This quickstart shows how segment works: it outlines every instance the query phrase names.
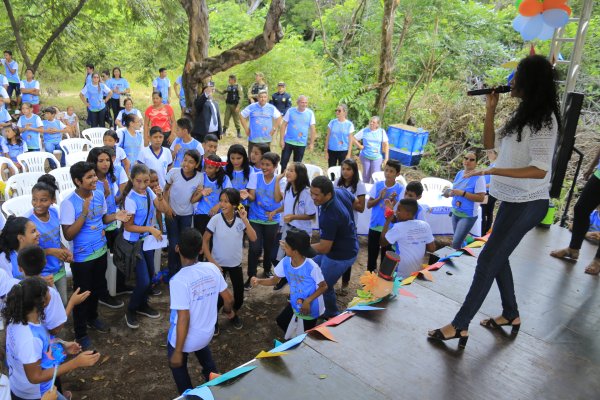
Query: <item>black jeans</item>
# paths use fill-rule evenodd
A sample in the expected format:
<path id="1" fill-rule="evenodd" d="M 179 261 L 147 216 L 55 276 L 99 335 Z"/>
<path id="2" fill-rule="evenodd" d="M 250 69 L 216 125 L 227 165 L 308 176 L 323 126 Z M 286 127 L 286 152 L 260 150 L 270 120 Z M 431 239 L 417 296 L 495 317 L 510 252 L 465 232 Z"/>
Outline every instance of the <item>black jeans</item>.
<path id="1" fill-rule="evenodd" d="M 492 226 L 493 222 L 493 216 L 495 204 L 497 200 L 496 198 L 488 194 L 488 202 L 485 204 L 481 204 L 482 216 L 482 221 L 481 236 L 486 235 L 489 230 Z"/>
<path id="2" fill-rule="evenodd" d="M 91 128 L 92 127 L 105 127 L 105 121 L 107 109 L 106 106 L 104 109 L 99 111 L 95 112 L 88 110 L 88 114 L 87 121 Z"/>
<path id="3" fill-rule="evenodd" d="M 223 267 L 223 275 L 225 279 L 229 275 L 232 285 L 233 289 L 234 301 L 234 305 L 233 307 L 234 311 L 238 311 L 242 307 L 244 299 L 244 285 L 243 272 L 241 265 L 236 267 Z M 218 310 L 220 310 L 224 303 L 222 298 L 220 295 L 218 298 Z"/>
<path id="4" fill-rule="evenodd" d="M 278 325 L 283 331 L 285 333 L 294 314 L 291 304 L 288 303 L 286 307 L 282 311 L 276 318 L 276 321 Z M 312 320 L 303 320 L 304 326 L 304 331 L 311 329 L 315 327 L 317 322 L 316 318 Z M 313 300 L 317 302 L 317 299 Z"/>
<path id="5" fill-rule="evenodd" d="M 368 258 L 367 267 L 368 271 L 375 271 L 377 268 L 377 260 L 379 255 L 383 261 L 386 251 L 391 250 L 391 245 L 383 247 L 380 246 L 380 242 L 381 232 L 369 228 L 368 239 Z"/>
<path id="6" fill-rule="evenodd" d="M 183 352 L 183 362 L 181 366 L 176 368 L 170 367 L 171 371 L 177 387 L 178 393 L 182 394 L 185 390 L 193 388 L 190 376 L 187 367 L 188 353 Z M 207 344 L 207 346 L 194 352 L 202 368 L 202 374 L 207 382 L 211 372 L 217 373 L 218 372 L 209 347 Z M 167 355 L 169 361 L 175 349 L 169 343 L 167 347 Z"/>
<path id="7" fill-rule="evenodd" d="M 179 255 L 175 249 L 179 241 L 180 233 L 184 229 L 192 226 L 193 215 L 174 215 L 176 216 L 173 218 L 166 217 L 166 227 L 169 244 L 168 253 L 168 265 L 170 277 L 174 276 L 181 268 L 181 263 Z"/>
<path id="8" fill-rule="evenodd" d="M 285 170 L 293 151 L 293 162 L 302 162 L 303 158 L 306 148 L 306 146 L 301 146 L 293 145 L 288 143 L 284 143 L 284 146 L 282 150 L 281 163 L 280 161 L 282 171 L 286 171 Z"/>
<path id="9" fill-rule="evenodd" d="M 93 260 L 82 262 L 72 262 L 71 267 L 73 278 L 73 290 L 79 288 L 80 292 L 91 291 L 91 295 L 82 303 L 74 307 L 73 314 L 73 319 L 75 335 L 77 339 L 87 335 L 87 322 L 91 322 L 98 318 L 98 299 L 105 289 L 106 285 L 107 254 L 105 252 L 103 255 Z"/>
<path id="10" fill-rule="evenodd" d="M 573 249 L 580 249 L 585 236 L 588 231 L 590 223 L 590 214 L 600 203 L 600 179 L 593 175 L 590 178 L 584 187 L 578 200 L 574 208 L 574 216 L 571 241 L 569 247 Z M 596 258 L 600 258 L 600 246 L 599 246 L 596 253 Z"/>
<path id="11" fill-rule="evenodd" d="M 206 230 L 207 225 L 210 220 L 211 217 L 207 214 L 198 214 L 193 216 L 193 224 L 194 228 L 200 232 L 202 236 L 203 236 Z M 199 256 L 199 260 L 201 261 L 205 259 L 204 257 L 203 250 L 201 250 L 201 252 Z M 212 237 L 211 239 L 211 250 L 212 248 Z"/>
<path id="12" fill-rule="evenodd" d="M 253 242 L 249 242 L 248 261 L 248 267 L 247 276 L 250 278 L 257 275 L 258 260 L 262 249 L 263 253 L 263 267 L 265 274 L 271 271 L 272 260 L 271 256 L 273 245 L 276 240 L 279 224 L 264 224 L 253 222 L 251 222 L 251 225 L 256 232 L 258 238 Z"/>
<path id="13" fill-rule="evenodd" d="M 341 166 L 341 162 L 345 160 L 348 153 L 348 151 L 346 150 L 339 151 L 327 150 L 328 154 L 328 168 L 339 165 Z"/>
<path id="14" fill-rule="evenodd" d="M 524 236 L 542 220 L 548 211 L 548 200 L 536 200 L 531 202 L 517 203 L 502 202 L 494 223 L 492 233 L 477 260 L 477 265 L 471 286 L 463 304 L 452 323 L 455 328 L 459 330 L 467 329 L 472 319 L 480 308 L 495 280 L 498 286 L 502 303 L 502 316 L 508 320 L 518 317 L 519 313 L 514 289 L 514 285 L 509 258 Z"/>
<path id="15" fill-rule="evenodd" d="M 112 117 L 113 127 L 116 127 L 116 119 L 119 113 L 123 108 L 120 106 L 120 102 L 119 99 L 117 99 L 111 98 L 108 103 L 108 108 L 109 106 L 110 111 L 112 111 Z"/>

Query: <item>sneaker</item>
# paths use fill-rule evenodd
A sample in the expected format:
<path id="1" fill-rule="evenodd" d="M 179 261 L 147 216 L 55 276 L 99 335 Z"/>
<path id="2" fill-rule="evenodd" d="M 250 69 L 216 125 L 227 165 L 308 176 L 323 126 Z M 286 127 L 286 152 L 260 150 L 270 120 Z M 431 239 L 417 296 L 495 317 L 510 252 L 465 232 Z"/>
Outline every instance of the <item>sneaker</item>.
<path id="1" fill-rule="evenodd" d="M 116 299 L 116 298 L 109 295 L 106 296 L 98 300 L 99 304 L 100 304 L 112 309 L 118 309 L 123 307 L 125 303 L 121 300 Z"/>
<path id="2" fill-rule="evenodd" d="M 160 312 L 159 312 L 151 307 L 147 304 L 145 304 L 140 307 L 136 312 L 141 315 L 143 315 L 150 318 L 155 319 L 159 318 L 161 316 Z"/>
<path id="3" fill-rule="evenodd" d="M 213 338 L 214 337 L 215 337 L 219 336 L 220 332 L 220 327 L 219 329 L 218 321 L 215 325 Z"/>
<path id="4" fill-rule="evenodd" d="M 235 315 L 233 319 L 230 320 L 236 330 L 239 330 L 243 328 L 243 323 L 241 319 L 240 319 L 238 315 Z"/>
<path id="5" fill-rule="evenodd" d="M 278 291 L 282 289 L 287 284 L 287 280 L 284 276 L 284 278 L 281 278 L 280 280 L 273 288 L 274 291 Z"/>
<path id="6" fill-rule="evenodd" d="M 251 278 L 248 278 L 244 285 L 244 290 L 247 291 L 251 290 L 252 288 L 251 282 Z"/>
<path id="7" fill-rule="evenodd" d="M 127 311 L 125 315 L 125 318 L 127 326 L 132 329 L 136 329 L 139 328 L 139 324 L 136 313 L 134 311 L 128 310 Z"/>
<path id="8" fill-rule="evenodd" d="M 87 322 L 87 327 L 96 331 L 100 333 L 108 333 L 110 329 L 109 329 L 108 325 L 103 322 L 99 319 L 95 319 L 95 320 Z"/>
<path id="9" fill-rule="evenodd" d="M 133 293 L 133 287 L 128 285 L 124 285 L 123 287 L 118 287 L 116 290 L 116 295 L 120 295 L 131 294 Z"/>
<path id="10" fill-rule="evenodd" d="M 75 341 L 81 346 L 82 350 L 82 351 L 86 351 L 92 349 L 92 343 L 90 338 L 87 335 L 80 338 L 77 338 Z"/>
<path id="11" fill-rule="evenodd" d="M 150 295 L 155 296 L 159 296 L 163 293 L 162 292 L 157 286 L 152 286 L 150 290 Z"/>

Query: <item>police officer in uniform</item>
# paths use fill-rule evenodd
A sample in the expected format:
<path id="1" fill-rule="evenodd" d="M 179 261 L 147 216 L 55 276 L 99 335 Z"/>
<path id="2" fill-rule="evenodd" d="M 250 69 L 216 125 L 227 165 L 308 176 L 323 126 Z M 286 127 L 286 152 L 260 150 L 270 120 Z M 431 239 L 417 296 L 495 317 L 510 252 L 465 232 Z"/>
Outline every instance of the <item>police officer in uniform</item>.
<path id="1" fill-rule="evenodd" d="M 278 91 L 272 95 L 272 99 L 271 99 L 270 103 L 275 106 L 282 115 L 285 115 L 287 111 L 292 105 L 291 99 L 291 95 L 286 92 L 286 86 L 284 82 L 278 82 Z"/>
<path id="2" fill-rule="evenodd" d="M 227 132 L 229 120 L 233 118 L 234 125 L 237 133 L 237 137 L 241 139 L 240 116 L 240 103 L 243 92 L 241 85 L 237 84 L 237 79 L 235 75 L 230 75 L 227 88 L 224 92 L 218 92 L 226 95 L 226 106 L 225 115 L 223 123 L 223 136 Z"/>
<path id="3" fill-rule="evenodd" d="M 255 81 L 250 87 L 248 91 L 248 99 L 250 104 L 254 103 L 258 101 L 258 96 L 259 92 L 264 91 L 268 92 L 268 88 L 266 83 L 264 79 L 264 74 L 261 72 L 255 72 Z"/>

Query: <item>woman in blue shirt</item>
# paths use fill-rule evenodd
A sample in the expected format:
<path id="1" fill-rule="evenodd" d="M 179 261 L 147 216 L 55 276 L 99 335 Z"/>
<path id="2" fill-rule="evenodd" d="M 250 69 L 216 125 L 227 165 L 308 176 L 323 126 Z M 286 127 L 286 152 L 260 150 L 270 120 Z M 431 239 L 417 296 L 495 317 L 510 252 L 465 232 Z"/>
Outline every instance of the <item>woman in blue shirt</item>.
<path id="1" fill-rule="evenodd" d="M 347 114 L 348 108 L 346 104 L 339 104 L 336 109 L 336 118 L 329 121 L 326 142 L 326 149 L 325 156 L 328 161 L 328 167 L 332 167 L 337 165 L 341 166 L 344 159 L 351 158 L 351 136 L 355 130 L 353 123 L 349 120 L 347 120 Z"/>
<path id="2" fill-rule="evenodd" d="M 92 84 L 86 84 L 80 94 L 80 98 L 87 107 L 88 113 L 87 123 L 92 127 L 104 127 L 106 115 L 106 104 L 110 99 L 113 93 L 108 86 L 100 82 L 100 77 L 98 73 L 94 73 L 92 76 Z"/>
<path id="3" fill-rule="evenodd" d="M 107 81 L 106 84 L 110 89 L 113 93 L 108 103 L 109 110 L 112 110 L 113 119 L 116 125 L 116 119 L 123 107 L 121 107 L 121 95 L 128 94 L 130 93 L 130 86 L 127 80 L 121 76 L 121 69 L 118 67 L 114 67 L 112 71 L 112 78 Z"/>
<path id="4" fill-rule="evenodd" d="M 360 158 L 363 169 L 363 179 L 365 183 L 370 183 L 372 174 L 382 170 L 382 165 L 386 164 L 389 157 L 389 148 L 388 137 L 386 131 L 380 127 L 380 119 L 377 115 L 370 118 L 369 127 L 364 128 L 354 136 L 353 141 L 360 150 Z M 348 152 L 351 153 L 352 143 Z"/>

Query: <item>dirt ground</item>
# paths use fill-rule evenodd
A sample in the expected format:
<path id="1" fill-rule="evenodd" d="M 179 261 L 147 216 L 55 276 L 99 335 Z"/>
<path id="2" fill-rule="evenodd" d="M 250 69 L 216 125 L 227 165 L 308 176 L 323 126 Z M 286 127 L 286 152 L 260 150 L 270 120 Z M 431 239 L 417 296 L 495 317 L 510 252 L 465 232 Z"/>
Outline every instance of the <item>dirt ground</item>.
<path id="1" fill-rule="evenodd" d="M 124 309 L 113 310 L 100 306 L 101 317 L 111 326 L 110 332 L 104 335 L 90 330 L 95 349 L 101 353 L 100 362 L 94 367 L 73 371 L 62 378 L 64 390 L 72 391 L 74 399 L 168 399 L 177 397 L 176 388 L 167 364 L 166 349 L 166 339 L 169 326 L 169 300 L 168 285 L 161 284 L 162 295 L 151 298 L 152 305 L 162 313 L 161 318 L 156 320 L 140 317 L 140 328 L 136 330 L 128 329 L 124 319 Z M 219 336 L 214 338 L 210 345 L 218 370 L 225 372 L 250 360 L 262 350 L 272 349 L 274 339 L 282 340 L 283 333 L 275 323 L 275 318 L 285 306 L 289 292 L 289 287 L 274 292 L 271 287 L 260 286 L 245 292 L 245 299 L 240 315 L 244 323 L 243 329 L 235 331 L 223 315 L 219 316 L 221 330 Z M 361 248 L 358 261 L 354 264 L 350 289 L 347 296 L 337 298 L 339 306 L 345 308 L 358 287 L 358 278 L 366 268 L 366 238 L 360 238 Z M 200 365 L 193 356 L 188 365 L 194 385 L 203 383 Z M 73 338 L 70 324 L 62 336 L 66 339 Z M 123 301 L 127 301 L 127 296 L 122 296 Z M 259 276 L 263 272 L 259 267 Z"/>

